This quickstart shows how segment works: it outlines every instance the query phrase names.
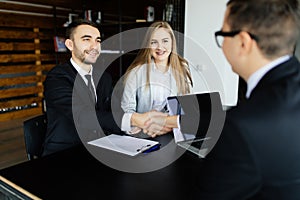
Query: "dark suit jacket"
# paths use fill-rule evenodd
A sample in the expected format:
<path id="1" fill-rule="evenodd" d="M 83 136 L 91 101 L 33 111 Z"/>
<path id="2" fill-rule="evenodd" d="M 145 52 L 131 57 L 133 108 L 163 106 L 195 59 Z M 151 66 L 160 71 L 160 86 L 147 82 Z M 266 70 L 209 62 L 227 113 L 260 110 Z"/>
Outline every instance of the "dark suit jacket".
<path id="1" fill-rule="evenodd" d="M 110 110 L 110 101 L 112 89 L 112 81 L 109 74 L 104 72 L 102 76 L 95 66 L 93 72 L 93 77 L 96 85 L 97 101 L 96 106 L 93 102 L 86 84 L 70 62 L 58 65 L 48 72 L 47 77 L 44 83 L 44 94 L 46 102 L 46 110 L 48 123 L 47 128 L 47 134 L 44 146 L 44 151 L 43 155 L 49 154 L 81 143 L 81 140 L 86 141 L 98 138 L 102 136 L 104 131 L 106 134 L 113 133 L 120 133 L 121 131 L 116 123 Z"/>
<path id="2" fill-rule="evenodd" d="M 269 71 L 260 81 L 253 91 L 249 99 L 241 102 L 238 106 L 228 111 L 226 117 L 224 128 L 216 145 L 203 162 L 203 166 L 199 170 L 198 183 L 195 189 L 194 197 L 198 199 L 257 199 L 264 199 L 273 200 L 280 199 L 285 200 L 294 199 L 300 199 L 300 87 L 300 64 L 296 58 L 292 57 L 290 60 Z"/>

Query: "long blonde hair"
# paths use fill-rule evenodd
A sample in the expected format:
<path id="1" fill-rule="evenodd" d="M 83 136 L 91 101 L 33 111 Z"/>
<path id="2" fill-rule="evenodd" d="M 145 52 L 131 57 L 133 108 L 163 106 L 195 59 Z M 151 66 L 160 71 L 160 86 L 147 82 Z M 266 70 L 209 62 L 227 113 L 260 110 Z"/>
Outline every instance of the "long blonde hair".
<path id="1" fill-rule="evenodd" d="M 142 66 L 143 64 L 147 64 L 147 75 L 146 86 L 149 87 L 150 83 L 150 65 L 152 57 L 151 52 L 150 43 L 153 33 L 160 28 L 167 30 L 171 37 L 172 41 L 172 51 L 169 57 L 168 62 L 168 66 L 171 66 L 173 75 L 175 79 L 179 94 L 185 94 L 190 93 L 190 88 L 193 84 L 188 64 L 187 60 L 186 60 L 177 53 L 177 49 L 176 40 L 174 33 L 170 25 L 167 22 L 161 21 L 152 23 L 148 29 L 144 39 L 142 47 L 139 51 L 136 57 L 132 63 L 126 71 L 125 76 L 125 83 L 129 73 L 134 68 Z"/>

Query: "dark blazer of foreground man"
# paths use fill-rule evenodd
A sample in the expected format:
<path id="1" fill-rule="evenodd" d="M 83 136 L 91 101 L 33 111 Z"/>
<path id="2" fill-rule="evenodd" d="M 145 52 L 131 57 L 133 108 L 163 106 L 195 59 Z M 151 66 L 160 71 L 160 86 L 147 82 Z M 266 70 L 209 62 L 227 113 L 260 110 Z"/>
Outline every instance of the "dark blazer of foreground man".
<path id="1" fill-rule="evenodd" d="M 202 168 L 199 167 L 199 172 L 195 189 L 192 199 L 221 199 L 240 200 L 244 199 L 293 200 L 300 199 L 300 130 L 299 126 L 300 120 L 300 65 L 298 59 L 292 55 L 299 35 L 299 8 L 297 0 L 229 0 L 221 32 L 216 32 L 216 37 L 222 37 L 224 41 L 218 41 L 234 72 L 240 75 L 247 83 L 247 91 L 246 100 L 227 112 L 224 127 L 218 142 L 204 160 Z"/>
<path id="2" fill-rule="evenodd" d="M 102 69 L 98 69 L 100 65 L 95 63 L 100 54 L 101 47 L 100 33 L 96 25 L 90 21 L 82 20 L 78 20 L 69 25 L 67 32 L 66 46 L 72 52 L 72 58 L 68 62 L 55 66 L 52 70 L 48 72 L 44 85 L 44 92 L 46 103 L 46 110 L 48 123 L 47 128 L 47 134 L 44 146 L 43 155 L 50 154 L 79 144 L 94 139 L 99 138 L 103 132 L 108 133 L 120 133 L 120 130 L 114 120 L 110 108 L 110 101 L 112 89 L 112 81 L 108 73 L 101 73 Z M 87 84 L 84 80 L 85 76 L 79 75 L 78 68 L 83 73 L 92 75 L 94 82 L 95 93 L 97 96 L 97 101 L 92 97 L 88 88 Z M 77 64 L 77 69 L 73 66 Z"/>

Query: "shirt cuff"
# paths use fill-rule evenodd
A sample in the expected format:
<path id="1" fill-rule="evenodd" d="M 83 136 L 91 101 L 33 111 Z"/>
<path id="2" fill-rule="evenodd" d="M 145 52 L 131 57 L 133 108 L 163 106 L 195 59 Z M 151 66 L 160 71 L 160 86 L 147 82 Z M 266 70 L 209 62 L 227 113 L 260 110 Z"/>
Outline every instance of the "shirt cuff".
<path id="1" fill-rule="evenodd" d="M 127 134 L 131 135 L 139 133 L 141 130 L 140 128 L 136 127 L 132 127 L 131 124 L 131 118 L 133 113 L 125 113 L 122 118 L 121 129 L 122 131 L 126 131 Z"/>
<path id="2" fill-rule="evenodd" d="M 131 118 L 133 113 L 125 113 L 122 118 L 121 129 L 123 131 L 130 131 L 132 129 L 131 126 Z"/>
<path id="3" fill-rule="evenodd" d="M 179 130 L 181 129 L 180 122 L 180 115 L 177 115 L 177 126 Z"/>

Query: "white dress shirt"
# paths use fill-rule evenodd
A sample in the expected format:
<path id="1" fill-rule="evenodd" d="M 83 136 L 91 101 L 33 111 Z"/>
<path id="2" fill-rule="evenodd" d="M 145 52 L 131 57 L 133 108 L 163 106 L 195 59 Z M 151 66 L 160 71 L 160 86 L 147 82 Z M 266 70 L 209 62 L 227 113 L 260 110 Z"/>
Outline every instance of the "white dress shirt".
<path id="1" fill-rule="evenodd" d="M 86 85 L 88 85 L 88 81 L 86 77 L 84 76 L 87 75 L 92 75 L 90 76 L 93 77 L 92 74 L 93 70 L 93 66 L 91 66 L 91 68 L 90 72 L 87 72 L 81 68 L 81 67 L 76 64 L 78 63 L 75 63 L 75 62 L 71 57 L 70 61 L 71 63 L 77 71 L 84 81 Z M 93 78 L 91 78 L 91 80 L 93 87 L 95 95 L 96 100 L 97 102 L 97 98 L 95 86 L 93 79 Z"/>

